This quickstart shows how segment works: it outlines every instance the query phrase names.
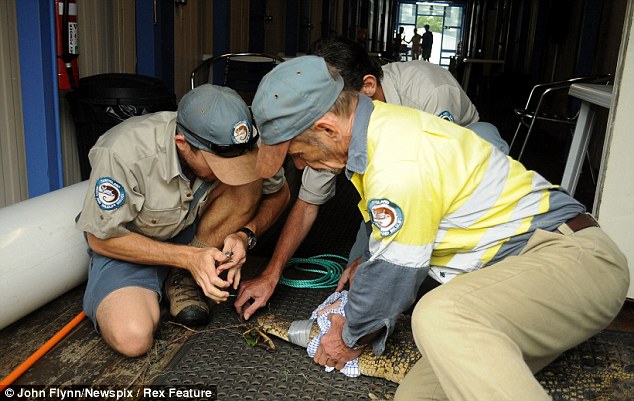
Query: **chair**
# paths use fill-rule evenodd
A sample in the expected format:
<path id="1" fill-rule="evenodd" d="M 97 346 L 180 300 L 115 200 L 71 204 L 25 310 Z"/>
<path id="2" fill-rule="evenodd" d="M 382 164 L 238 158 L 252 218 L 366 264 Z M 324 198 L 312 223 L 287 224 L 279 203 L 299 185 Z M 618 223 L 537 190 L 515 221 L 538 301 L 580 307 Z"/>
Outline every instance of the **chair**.
<path id="1" fill-rule="evenodd" d="M 226 86 L 236 90 L 249 106 L 250 106 L 259 83 L 263 76 L 284 60 L 279 57 L 262 53 L 241 52 L 243 53 L 230 53 L 212 57 L 204 61 L 192 71 L 190 79 L 191 89 L 196 87 L 205 83 L 211 83 L 222 86 Z"/>
<path id="2" fill-rule="evenodd" d="M 407 61 L 410 59 L 411 53 L 411 47 L 406 46 L 408 45 L 403 44 L 401 47 L 400 52 L 400 61 Z"/>
<path id="3" fill-rule="evenodd" d="M 561 105 L 567 106 L 569 104 L 567 95 L 571 85 L 575 83 L 584 83 L 607 84 L 611 81 L 612 75 L 600 75 L 602 76 L 579 77 L 566 80 L 535 85 L 530 93 L 526 104 L 523 109 L 514 109 L 515 114 L 519 116 L 519 122 L 510 145 L 510 150 L 512 150 L 522 130 L 527 128 L 522 145 L 516 160 L 520 160 L 523 155 L 525 148 L 530 137 L 533 132 L 538 121 L 565 125 L 569 127 L 570 134 L 573 134 L 579 111 L 579 105 L 571 106 L 571 111 L 559 113 L 555 110 L 558 105 L 561 110 Z M 558 104 L 556 100 L 560 100 Z"/>
<path id="4" fill-rule="evenodd" d="M 385 65 L 399 60 L 400 55 L 396 53 L 391 51 L 382 51 L 384 52 L 379 52 L 375 55 L 374 56 L 379 63 L 381 65 Z"/>

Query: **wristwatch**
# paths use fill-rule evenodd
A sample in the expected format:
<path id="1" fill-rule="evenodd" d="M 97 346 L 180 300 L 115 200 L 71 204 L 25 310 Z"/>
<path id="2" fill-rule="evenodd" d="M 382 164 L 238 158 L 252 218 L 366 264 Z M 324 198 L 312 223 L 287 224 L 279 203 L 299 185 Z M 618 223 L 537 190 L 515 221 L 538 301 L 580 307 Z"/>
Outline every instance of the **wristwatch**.
<path id="1" fill-rule="evenodd" d="M 247 249 L 250 250 L 254 248 L 257 242 L 257 237 L 254 232 L 250 229 L 246 227 L 242 227 L 237 230 L 237 232 L 242 232 L 246 234 L 247 236 Z"/>

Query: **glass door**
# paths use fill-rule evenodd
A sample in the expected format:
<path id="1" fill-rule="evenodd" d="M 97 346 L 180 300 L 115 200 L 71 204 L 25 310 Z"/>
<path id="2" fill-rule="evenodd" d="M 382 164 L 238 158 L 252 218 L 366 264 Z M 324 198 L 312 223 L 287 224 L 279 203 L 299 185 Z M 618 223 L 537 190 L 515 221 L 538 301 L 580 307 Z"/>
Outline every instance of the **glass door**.
<path id="1" fill-rule="evenodd" d="M 421 57 L 420 59 L 424 59 L 426 36 L 431 34 L 432 39 L 430 56 L 428 61 L 432 63 L 439 64 L 441 59 L 441 55 L 444 11 L 446 4 L 442 3 L 425 2 L 421 3 L 419 1 L 416 6 L 418 33 L 423 36 L 422 42 Z"/>
<path id="2" fill-rule="evenodd" d="M 450 57 L 454 56 L 461 53 L 462 43 L 461 45 L 463 16 L 464 12 L 463 7 L 459 6 L 448 6 L 444 8 L 443 23 L 441 49 L 439 57 L 439 64 L 448 68 L 450 61 Z"/>
<path id="3" fill-rule="evenodd" d="M 428 30 L 433 38 L 429 62 L 437 64 L 447 68 L 450 62 L 450 58 L 460 52 L 464 18 L 464 6 L 449 5 L 448 3 L 428 1 L 414 3 L 409 1 L 400 3 L 397 28 L 403 28 L 403 44 L 404 50 L 401 54 L 401 60 L 412 60 L 412 38 L 417 34 L 423 36 Z M 423 50 L 421 48 L 421 60 Z"/>

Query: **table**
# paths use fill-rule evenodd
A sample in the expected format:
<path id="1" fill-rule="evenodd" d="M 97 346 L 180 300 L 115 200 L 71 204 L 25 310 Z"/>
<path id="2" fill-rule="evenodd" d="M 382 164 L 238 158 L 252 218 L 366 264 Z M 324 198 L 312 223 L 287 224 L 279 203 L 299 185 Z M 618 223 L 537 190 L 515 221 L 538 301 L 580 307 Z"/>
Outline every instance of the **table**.
<path id="1" fill-rule="evenodd" d="M 595 122 L 596 107 L 598 106 L 610 109 L 611 104 L 613 85 L 589 84 L 583 84 L 572 84 L 569 90 L 568 95 L 581 99 L 582 103 L 576 124 L 570 149 L 566 163 L 562 179 L 561 186 L 567 190 L 571 195 L 574 195 L 580 174 L 584 158 Z"/>

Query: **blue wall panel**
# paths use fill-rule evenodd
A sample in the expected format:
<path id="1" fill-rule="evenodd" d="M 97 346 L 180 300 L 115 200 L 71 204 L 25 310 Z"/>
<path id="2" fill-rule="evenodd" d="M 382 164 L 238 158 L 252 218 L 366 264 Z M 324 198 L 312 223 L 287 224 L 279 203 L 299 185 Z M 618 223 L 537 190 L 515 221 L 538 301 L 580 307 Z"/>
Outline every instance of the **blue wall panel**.
<path id="1" fill-rule="evenodd" d="M 16 2 L 18 26 L 18 40 L 24 122 L 24 131 L 29 198 L 63 187 L 63 180 L 59 116 L 55 46 L 53 1 L 21 0 Z"/>

